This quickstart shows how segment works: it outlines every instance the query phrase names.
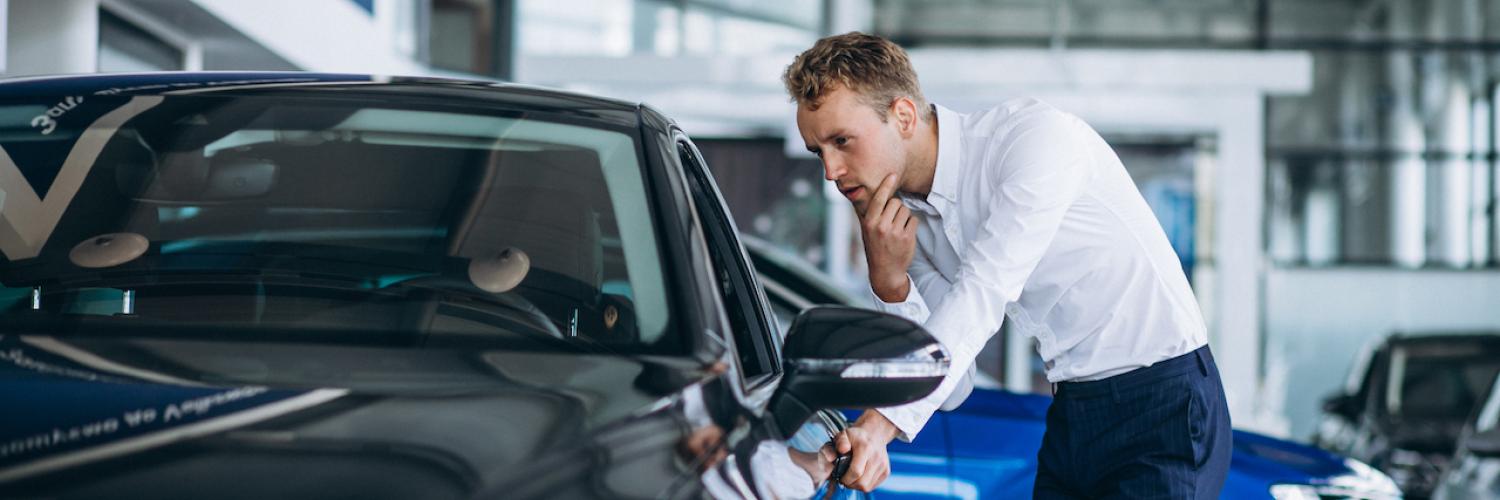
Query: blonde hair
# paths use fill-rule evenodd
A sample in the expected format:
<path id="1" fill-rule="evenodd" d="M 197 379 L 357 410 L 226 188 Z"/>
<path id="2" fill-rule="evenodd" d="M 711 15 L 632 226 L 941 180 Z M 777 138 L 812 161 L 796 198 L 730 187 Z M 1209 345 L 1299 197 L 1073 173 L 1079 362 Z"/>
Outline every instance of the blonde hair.
<path id="1" fill-rule="evenodd" d="M 875 109 L 882 121 L 886 121 L 888 108 L 896 98 L 909 97 L 919 106 L 919 116 L 928 121 L 932 113 L 921 92 L 916 74 L 905 51 L 899 46 L 884 38 L 859 32 L 851 32 L 819 39 L 813 46 L 796 57 L 782 75 L 782 80 L 793 102 L 816 110 L 825 96 L 837 86 L 841 85 L 860 95 L 861 100 Z"/>

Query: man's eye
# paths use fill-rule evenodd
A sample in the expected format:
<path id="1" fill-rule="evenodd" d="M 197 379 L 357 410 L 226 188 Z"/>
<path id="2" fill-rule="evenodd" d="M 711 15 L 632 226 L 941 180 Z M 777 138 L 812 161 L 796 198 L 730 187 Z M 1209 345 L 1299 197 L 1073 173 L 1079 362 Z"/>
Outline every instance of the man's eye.
<path id="1" fill-rule="evenodd" d="M 839 137 L 835 139 L 835 143 L 839 146 L 843 146 L 844 145 L 848 142 L 848 138 L 844 137 Z"/>

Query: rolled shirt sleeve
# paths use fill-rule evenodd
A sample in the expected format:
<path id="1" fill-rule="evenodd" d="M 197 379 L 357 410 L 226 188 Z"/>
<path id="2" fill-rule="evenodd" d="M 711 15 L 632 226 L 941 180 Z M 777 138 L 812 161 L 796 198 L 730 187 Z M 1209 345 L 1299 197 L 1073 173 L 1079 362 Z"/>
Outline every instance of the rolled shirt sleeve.
<path id="1" fill-rule="evenodd" d="M 1081 121 L 1057 112 L 1030 123 L 1013 139 L 992 144 L 991 156 L 998 158 L 998 163 L 981 166 L 983 182 L 994 182 L 993 198 L 984 202 L 989 209 L 967 249 L 953 285 L 930 310 L 915 286 L 904 303 L 883 305 L 881 310 L 917 319 L 948 349 L 951 359 L 950 371 L 938 389 L 921 400 L 900 406 L 877 410 L 900 429 L 902 440 L 912 440 L 942 403 L 961 384 L 962 375 L 971 371 L 978 352 L 1003 322 L 1006 305 L 1018 299 L 1023 287 L 1054 238 L 1066 214 L 1092 177 L 1085 148 L 1078 147 Z"/>

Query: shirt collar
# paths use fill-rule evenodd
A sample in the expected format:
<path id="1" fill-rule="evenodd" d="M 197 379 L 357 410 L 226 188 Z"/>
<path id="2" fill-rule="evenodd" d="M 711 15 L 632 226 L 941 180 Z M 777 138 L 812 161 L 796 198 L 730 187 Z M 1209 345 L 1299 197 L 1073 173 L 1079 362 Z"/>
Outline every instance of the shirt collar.
<path id="1" fill-rule="evenodd" d="M 961 151 L 961 118 L 959 114 L 941 105 L 933 104 L 939 131 L 938 144 L 938 152 L 932 188 L 925 201 L 920 197 L 901 193 L 897 195 L 910 208 L 923 213 L 936 214 L 941 211 L 940 205 L 957 203 L 957 184 L 962 166 L 960 157 Z"/>
<path id="2" fill-rule="evenodd" d="M 938 152 L 933 182 L 929 198 L 937 197 L 951 203 L 957 203 L 957 184 L 962 166 L 961 159 L 961 118 L 959 114 L 943 106 L 934 104 L 939 134 L 938 141 Z"/>

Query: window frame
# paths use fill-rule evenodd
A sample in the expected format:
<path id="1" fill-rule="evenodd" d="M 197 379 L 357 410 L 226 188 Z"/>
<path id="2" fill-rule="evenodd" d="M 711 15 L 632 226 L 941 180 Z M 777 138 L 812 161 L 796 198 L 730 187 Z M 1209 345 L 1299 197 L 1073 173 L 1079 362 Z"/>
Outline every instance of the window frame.
<path id="1" fill-rule="evenodd" d="M 728 261 L 734 261 L 728 269 L 714 269 L 727 273 L 732 285 L 741 296 L 754 298 L 752 304 L 734 304 L 722 300 L 725 314 L 730 314 L 729 308 L 743 307 L 750 332 L 728 332 L 733 336 L 737 359 L 741 364 L 740 375 L 748 389 L 754 390 L 773 385 L 780 380 L 783 370 L 780 355 L 780 330 L 771 311 L 771 307 L 743 244 L 739 241 L 738 231 L 718 187 L 713 183 L 701 154 L 685 135 L 675 134 L 673 143 L 688 178 L 690 194 L 698 208 L 699 223 L 706 229 L 704 236 L 712 256 L 719 256 Z M 757 351 L 753 353 L 740 353 L 740 339 L 745 335 Z M 744 363 L 747 355 L 754 356 L 760 366 L 752 373 Z M 729 263 L 714 262 L 715 267 Z M 727 227 L 728 232 L 718 233 Z M 711 286 L 719 287 L 717 282 Z"/>

